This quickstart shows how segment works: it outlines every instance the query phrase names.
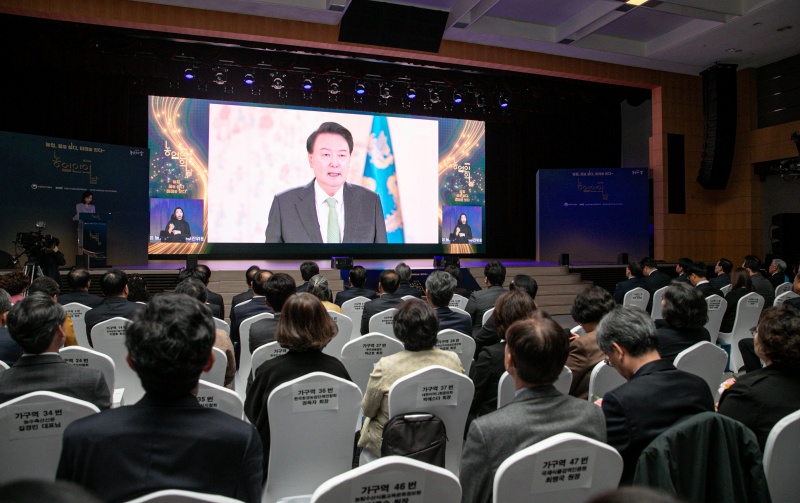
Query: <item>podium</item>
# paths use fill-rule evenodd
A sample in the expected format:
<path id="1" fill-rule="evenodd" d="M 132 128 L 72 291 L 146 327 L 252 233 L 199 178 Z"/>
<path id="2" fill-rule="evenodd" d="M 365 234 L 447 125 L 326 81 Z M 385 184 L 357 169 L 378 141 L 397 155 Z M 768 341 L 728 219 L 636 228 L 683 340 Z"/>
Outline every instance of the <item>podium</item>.
<path id="1" fill-rule="evenodd" d="M 113 219 L 111 213 L 79 213 L 79 234 L 82 238 L 82 253 L 85 258 L 86 268 L 95 267 L 107 267 L 107 223 Z"/>

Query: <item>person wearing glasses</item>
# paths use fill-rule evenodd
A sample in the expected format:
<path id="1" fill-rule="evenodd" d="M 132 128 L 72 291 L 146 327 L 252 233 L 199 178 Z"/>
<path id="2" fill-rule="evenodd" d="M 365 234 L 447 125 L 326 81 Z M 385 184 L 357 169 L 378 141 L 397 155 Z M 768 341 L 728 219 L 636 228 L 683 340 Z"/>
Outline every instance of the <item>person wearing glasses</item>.
<path id="1" fill-rule="evenodd" d="M 702 378 L 675 368 L 672 362 L 662 359 L 658 351 L 658 338 L 655 325 L 646 312 L 638 308 L 619 306 L 603 317 L 597 328 L 597 343 L 607 358 L 606 363 L 616 369 L 628 382 L 602 396 L 602 409 L 606 420 L 607 434 L 607 443 L 618 450 L 624 462 L 623 472 L 620 484 L 629 484 L 632 480 L 639 455 L 657 436 L 684 418 L 706 411 L 714 411 L 714 402 L 709 386 Z"/>

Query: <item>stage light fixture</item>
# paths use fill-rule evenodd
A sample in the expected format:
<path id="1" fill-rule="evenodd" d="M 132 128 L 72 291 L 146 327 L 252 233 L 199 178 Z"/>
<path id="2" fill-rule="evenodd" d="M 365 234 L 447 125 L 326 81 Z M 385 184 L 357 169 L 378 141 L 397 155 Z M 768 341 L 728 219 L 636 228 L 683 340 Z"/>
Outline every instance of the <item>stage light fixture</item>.
<path id="1" fill-rule="evenodd" d="M 391 96 L 391 86 L 388 84 L 383 84 L 380 89 L 380 95 L 384 100 L 388 100 Z"/>
<path id="2" fill-rule="evenodd" d="M 354 91 L 356 95 L 364 95 L 366 92 L 366 88 L 363 82 L 358 81 L 355 86 L 355 87 Z"/>
<path id="3" fill-rule="evenodd" d="M 439 92 L 435 89 L 431 88 L 429 91 L 429 99 L 430 103 L 435 104 L 440 102 L 441 101 Z"/>
<path id="4" fill-rule="evenodd" d="M 243 80 L 246 85 L 253 85 L 255 82 L 255 78 L 253 74 L 251 73 L 246 73 Z"/>
<path id="5" fill-rule="evenodd" d="M 454 104 L 461 104 L 463 101 L 463 97 L 461 93 L 457 88 L 453 92 L 453 97 L 452 99 Z"/>
<path id="6" fill-rule="evenodd" d="M 192 80 L 196 77 L 195 71 L 194 69 L 190 67 L 191 68 L 186 68 L 184 72 L 184 77 L 188 80 Z"/>
<path id="7" fill-rule="evenodd" d="M 312 90 L 313 86 L 312 80 L 309 78 L 305 78 L 302 83 L 302 87 L 304 91 L 308 91 Z"/>
<path id="8" fill-rule="evenodd" d="M 409 100 L 411 100 L 415 99 L 417 95 L 415 89 L 411 86 L 407 87 L 406 96 Z"/>
<path id="9" fill-rule="evenodd" d="M 509 105 L 509 101 L 507 97 L 504 93 L 500 93 L 498 101 L 500 108 L 506 109 Z"/>
<path id="10" fill-rule="evenodd" d="M 224 85 L 227 81 L 227 70 L 223 68 L 217 68 L 216 70 L 215 68 L 214 82 L 219 85 Z"/>
<path id="11" fill-rule="evenodd" d="M 284 85 L 283 80 L 281 77 L 275 76 L 271 85 L 272 89 L 280 90 L 284 88 Z"/>
<path id="12" fill-rule="evenodd" d="M 477 95 L 476 98 L 476 106 L 479 108 L 484 108 L 485 106 L 485 99 L 483 95 Z"/>
<path id="13" fill-rule="evenodd" d="M 328 86 L 328 90 L 329 94 L 333 95 L 337 95 L 340 91 L 339 87 L 339 83 L 335 80 L 331 80 Z"/>

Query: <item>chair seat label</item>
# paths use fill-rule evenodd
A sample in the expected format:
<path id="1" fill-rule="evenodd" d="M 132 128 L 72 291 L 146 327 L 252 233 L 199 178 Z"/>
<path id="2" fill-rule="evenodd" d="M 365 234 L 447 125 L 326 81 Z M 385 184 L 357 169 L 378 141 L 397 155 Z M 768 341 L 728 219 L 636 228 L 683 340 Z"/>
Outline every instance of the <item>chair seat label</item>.
<path id="1" fill-rule="evenodd" d="M 712 299 L 707 301 L 708 309 L 709 311 L 714 310 L 719 310 L 721 306 L 722 302 L 722 298 L 715 298 L 717 299 Z"/>
<path id="2" fill-rule="evenodd" d="M 373 360 L 382 357 L 387 346 L 387 343 L 383 342 L 366 342 L 361 344 L 361 349 L 358 354 L 358 359 L 366 359 Z"/>
<path id="3" fill-rule="evenodd" d="M 62 354 L 62 359 L 66 362 L 76 366 L 85 367 L 89 367 L 89 358 L 66 356 Z"/>
<path id="4" fill-rule="evenodd" d="M 324 382 L 316 382 L 295 384 L 292 386 L 293 400 L 293 412 L 306 412 L 322 410 L 337 410 L 339 407 L 338 401 L 339 395 L 339 383 L 334 381 L 328 381 Z"/>
<path id="5" fill-rule="evenodd" d="M 410 473 L 398 470 L 390 470 L 385 472 L 370 475 L 351 485 L 351 497 L 349 501 L 353 503 L 420 503 L 424 501 L 425 473 Z"/>
<path id="6" fill-rule="evenodd" d="M 418 384 L 416 404 L 419 407 L 434 405 L 436 406 L 445 405 L 457 405 L 458 387 L 458 380 L 454 379 L 444 379 L 446 380 L 428 381 Z"/>
<path id="7" fill-rule="evenodd" d="M 452 351 L 459 354 L 463 354 L 463 349 L 462 338 L 455 336 L 442 336 L 444 337 L 439 337 L 436 344 L 436 348 L 445 351 Z"/>
<path id="8" fill-rule="evenodd" d="M 531 493 L 537 493 L 589 487 L 591 486 L 593 469 L 597 455 L 597 449 L 591 446 L 590 448 L 568 449 L 547 452 L 538 454 L 534 461 L 533 482 L 531 488 Z"/>
<path id="9" fill-rule="evenodd" d="M 63 430 L 70 422 L 63 408 L 63 403 L 57 402 L 26 404 L 8 406 L 9 429 L 8 434 L 10 440 L 16 440 L 34 437 L 43 437 L 63 434 Z"/>

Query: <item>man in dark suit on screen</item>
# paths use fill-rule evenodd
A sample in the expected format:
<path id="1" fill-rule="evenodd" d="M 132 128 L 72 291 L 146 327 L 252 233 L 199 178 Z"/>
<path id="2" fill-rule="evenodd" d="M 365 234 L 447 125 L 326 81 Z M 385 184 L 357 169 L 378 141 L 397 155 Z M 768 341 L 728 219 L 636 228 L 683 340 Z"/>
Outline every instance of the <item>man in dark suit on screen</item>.
<path id="1" fill-rule="evenodd" d="M 56 478 L 76 483 L 91 491 L 104 501 L 125 501 L 163 489 L 179 489 L 225 496 L 250 503 L 257 503 L 261 500 L 262 462 L 261 440 L 254 427 L 217 409 L 202 407 L 194 395 L 202 372 L 210 370 L 214 362 L 213 348 L 215 329 L 210 309 L 198 300 L 182 294 L 162 294 L 151 299 L 145 310 L 136 314 L 125 333 L 129 364 L 137 373 L 147 394 L 139 402 L 75 421 L 65 430 L 62 450 Z"/>
<path id="2" fill-rule="evenodd" d="M 265 234 L 267 243 L 387 243 L 387 238 L 382 205 L 377 194 L 366 188 L 346 182 L 350 169 L 353 139 L 349 130 L 334 122 L 326 122 L 310 135 L 306 144 L 309 163 L 314 172 L 315 178 L 305 186 L 291 189 L 275 196 L 269 213 L 268 224 Z"/>
<path id="3" fill-rule="evenodd" d="M 559 433 L 568 432 L 577 433 L 602 442 L 606 441 L 605 422 L 601 410 L 588 401 L 562 394 L 553 385 L 563 368 L 569 353 L 569 340 L 560 325 L 538 310 L 532 319 L 516 321 L 505 332 L 504 366 L 514 380 L 516 392 L 515 397 L 509 404 L 474 420 L 470 425 L 461 461 L 459 478 L 463 491 L 461 503 L 492 503 L 492 482 L 501 463 L 514 453 Z"/>
<path id="4" fill-rule="evenodd" d="M 597 329 L 597 344 L 606 355 L 608 364 L 615 368 L 628 382 L 602 396 L 602 410 L 606 419 L 607 443 L 618 450 L 624 462 L 621 484 L 629 484 L 632 480 L 639 455 L 657 436 L 684 418 L 706 411 L 714 411 L 714 402 L 708 385 L 702 378 L 675 368 L 671 362 L 662 360 L 658 350 L 658 338 L 655 324 L 646 313 L 637 308 L 619 306 L 602 318 Z"/>
<path id="5" fill-rule="evenodd" d="M 63 346 L 66 339 L 66 312 L 55 300 L 43 293 L 36 293 L 24 298 L 12 307 L 7 316 L 8 330 L 12 339 L 23 349 L 23 354 L 10 369 L 0 372 L 0 404 L 34 391 L 50 391 L 93 403 L 100 409 L 108 409 L 111 404 L 111 392 L 102 373 L 97 370 L 76 366 L 64 361 L 58 352 Z"/>

